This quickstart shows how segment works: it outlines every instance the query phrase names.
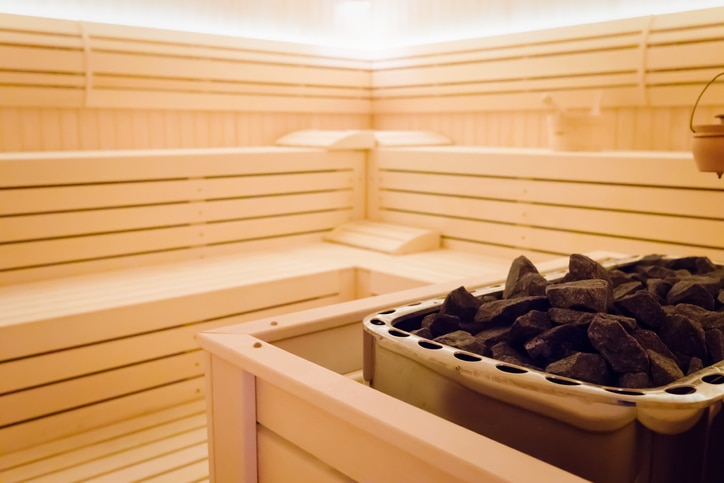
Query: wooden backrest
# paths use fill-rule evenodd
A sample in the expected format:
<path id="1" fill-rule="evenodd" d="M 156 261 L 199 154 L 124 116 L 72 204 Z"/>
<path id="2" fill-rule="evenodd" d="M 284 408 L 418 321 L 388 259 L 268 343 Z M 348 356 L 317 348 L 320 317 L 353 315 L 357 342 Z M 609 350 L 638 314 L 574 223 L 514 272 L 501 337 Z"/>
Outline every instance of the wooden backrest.
<path id="1" fill-rule="evenodd" d="M 720 71 L 724 61 L 724 8 L 720 8 L 618 20 L 577 26 L 392 49 L 381 54 L 373 64 L 373 112 L 377 115 L 388 113 L 438 112 L 505 111 L 541 110 L 545 107 L 541 101 L 542 93 L 548 92 L 566 108 L 591 108 L 597 89 L 604 92 L 602 102 L 605 107 L 642 106 L 691 106 L 704 83 Z M 721 106 L 722 86 L 715 86 L 702 103 Z"/>
<path id="2" fill-rule="evenodd" d="M 329 152 L 325 150 L 275 147 L 227 149 L 0 154 L 0 285 L 155 263 L 207 257 L 259 245 L 303 239 L 321 240 L 322 233 L 348 220 L 361 218 L 364 211 L 364 152 Z"/>
<path id="3" fill-rule="evenodd" d="M 186 32 L 0 14 L 0 56 L 3 60 L 1 99 L 3 106 L 107 107 L 113 108 L 266 112 L 345 112 L 370 113 L 369 90 L 371 79 L 368 61 L 348 51 L 341 52 L 329 48 L 325 54 L 314 46 Z"/>
<path id="4" fill-rule="evenodd" d="M 716 260 L 724 260 L 724 182 L 711 173 L 698 172 L 689 153 L 615 152 L 588 153 L 484 148 L 452 146 L 446 147 L 379 149 L 373 153 L 371 164 L 376 170 L 376 178 L 371 180 L 369 218 L 377 220 L 441 230 L 443 246 L 513 257 L 523 253 L 538 259 L 596 250 L 606 250 L 633 254 L 660 253 L 676 255 L 706 255 Z"/>

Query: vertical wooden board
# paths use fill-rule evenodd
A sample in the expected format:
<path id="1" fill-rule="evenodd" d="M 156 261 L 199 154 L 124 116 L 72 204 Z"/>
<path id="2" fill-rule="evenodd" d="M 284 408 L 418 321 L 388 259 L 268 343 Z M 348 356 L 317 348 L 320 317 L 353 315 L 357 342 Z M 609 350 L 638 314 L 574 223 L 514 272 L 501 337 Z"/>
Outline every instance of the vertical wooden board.
<path id="1" fill-rule="evenodd" d="M 117 149 L 116 130 L 116 119 L 113 111 L 109 109 L 99 109 L 97 115 L 99 138 L 99 149 L 106 150 Z"/>
<path id="2" fill-rule="evenodd" d="M 60 111 L 61 121 L 61 136 L 62 148 L 65 150 L 76 150 L 80 149 L 80 145 L 78 119 L 78 110 L 74 109 L 64 109 Z"/>
<path id="3" fill-rule="evenodd" d="M 650 109 L 642 108 L 635 108 L 635 119 L 634 130 L 635 134 L 634 138 L 633 149 L 640 150 L 644 150 L 649 149 L 653 136 L 653 125 L 654 117 Z"/>
<path id="4" fill-rule="evenodd" d="M 22 150 L 20 126 L 20 109 L 16 108 L 0 108 L 0 150 L 6 152 L 14 152 Z"/>
<path id="5" fill-rule="evenodd" d="M 690 108 L 678 107 L 669 108 L 670 116 L 669 131 L 665 134 L 669 141 L 668 149 L 676 151 L 687 151 L 691 149 L 691 139 L 692 135 L 689 126 Z"/>
<path id="6" fill-rule="evenodd" d="M 133 149 L 137 147 L 134 144 L 134 130 L 132 112 L 125 110 L 117 109 L 113 111 L 115 129 L 116 149 Z"/>
<path id="7" fill-rule="evenodd" d="M 235 128 L 237 144 L 239 146 L 250 146 L 249 123 L 249 115 L 246 113 L 240 113 L 236 112 L 238 113 L 234 113 L 235 119 Z"/>
<path id="8" fill-rule="evenodd" d="M 133 110 L 131 118 L 133 135 L 133 149 L 148 149 L 150 145 L 149 124 L 148 111 L 142 110 Z"/>
<path id="9" fill-rule="evenodd" d="M 487 121 L 486 124 L 485 129 L 487 133 L 487 146 L 501 146 L 500 134 L 501 130 L 500 121 L 500 112 L 491 112 L 486 114 Z"/>
<path id="10" fill-rule="evenodd" d="M 168 110 L 163 112 L 164 138 L 167 148 L 181 148 L 181 112 Z"/>
<path id="11" fill-rule="evenodd" d="M 42 140 L 43 134 L 41 130 L 40 113 L 40 109 L 36 108 L 23 108 L 20 112 L 20 129 L 22 149 L 24 151 L 37 151 L 42 150 L 43 141 Z"/>
<path id="12" fill-rule="evenodd" d="M 79 109 L 78 112 L 79 134 L 80 149 L 87 150 L 95 150 L 100 149 L 97 109 Z"/>
<path id="13" fill-rule="evenodd" d="M 211 481 L 257 482 L 256 401 L 256 379 L 253 375 L 233 365 L 221 358 L 206 354 L 208 426 L 209 436 L 209 459 Z"/>
<path id="14" fill-rule="evenodd" d="M 671 114 L 671 109 L 667 107 L 662 108 L 651 108 L 650 110 L 652 118 L 650 144 L 645 148 L 651 150 L 670 150 Z"/>
<path id="15" fill-rule="evenodd" d="M 236 136 L 235 117 L 235 113 L 231 112 L 222 113 L 222 146 L 231 147 L 237 146 Z"/>
<path id="16" fill-rule="evenodd" d="M 635 139 L 636 139 L 635 124 L 635 108 L 620 108 L 616 110 L 616 119 L 615 148 L 619 150 L 629 150 L 634 149 Z"/>
<path id="17" fill-rule="evenodd" d="M 208 121 L 209 139 L 208 146 L 216 148 L 224 146 L 224 119 L 225 121 L 224 113 L 214 112 L 208 113 Z"/>
<path id="18" fill-rule="evenodd" d="M 263 116 L 258 113 L 247 113 L 247 119 L 248 145 L 253 146 L 258 146 L 263 145 Z"/>
<path id="19" fill-rule="evenodd" d="M 177 147 L 184 148 L 192 148 L 197 147 L 196 140 L 196 136 L 195 113 L 191 111 L 183 111 L 178 114 L 180 118 L 180 145 Z"/>
<path id="20" fill-rule="evenodd" d="M 43 150 L 53 151 L 62 149 L 62 145 L 60 133 L 60 125 L 61 123 L 59 110 L 52 108 L 41 109 L 40 120 L 40 130 L 43 140 Z"/>
<path id="21" fill-rule="evenodd" d="M 301 482 L 327 483 L 344 481 L 349 482 L 353 481 L 327 464 L 263 426 L 259 424 L 257 434 L 258 456 L 258 483 L 290 482 L 294 481 Z"/>
<path id="22" fill-rule="evenodd" d="M 148 147 L 152 149 L 162 149 L 168 147 L 165 138 L 165 117 L 163 111 L 154 110 L 148 112 L 148 136 L 149 138 Z"/>
<path id="23" fill-rule="evenodd" d="M 278 117 L 282 114 L 270 113 L 261 113 L 262 121 L 262 137 L 260 140 L 260 145 L 266 145 L 273 144 L 274 140 L 282 135 L 284 131 L 278 131 L 277 127 Z"/>

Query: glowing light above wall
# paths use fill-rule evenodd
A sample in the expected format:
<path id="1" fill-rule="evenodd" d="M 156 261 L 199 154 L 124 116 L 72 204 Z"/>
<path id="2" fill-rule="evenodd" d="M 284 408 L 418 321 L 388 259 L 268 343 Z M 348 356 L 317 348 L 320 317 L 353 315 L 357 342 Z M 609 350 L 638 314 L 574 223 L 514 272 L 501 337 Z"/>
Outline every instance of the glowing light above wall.
<path id="1" fill-rule="evenodd" d="M 721 0 L 424 0 L 118 0 L 0 0 L 0 12 L 208 33 L 369 50 L 406 45 L 495 35 L 647 15 L 722 6 Z"/>

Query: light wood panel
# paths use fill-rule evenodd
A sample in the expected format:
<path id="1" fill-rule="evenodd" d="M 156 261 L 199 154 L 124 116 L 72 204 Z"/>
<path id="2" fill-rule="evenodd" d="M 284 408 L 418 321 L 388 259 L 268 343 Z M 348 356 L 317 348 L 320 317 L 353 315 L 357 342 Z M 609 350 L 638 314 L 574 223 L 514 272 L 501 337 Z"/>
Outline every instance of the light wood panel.
<path id="1" fill-rule="evenodd" d="M 380 173 L 372 185 L 370 216 L 384 221 L 441 230 L 444 246 L 488 253 L 491 246 L 507 253 L 518 251 L 564 255 L 602 249 L 634 253 L 661 253 L 677 255 L 707 255 L 716 260 L 724 258 L 724 218 L 720 209 L 724 200 L 724 191 L 715 175 L 696 171 L 691 155 L 668 153 L 582 153 L 561 155 L 547 151 L 450 147 L 442 148 L 377 150 L 373 160 Z"/>
<path id="2" fill-rule="evenodd" d="M 81 150 L 156 149 L 256 146 L 272 145 L 276 139 L 290 132 L 303 129 L 370 129 L 371 117 L 366 114 L 340 113 L 249 113 L 242 108 L 239 112 L 221 112 L 178 110 L 149 110 L 146 105 L 134 110 L 97 108 L 7 107 L 0 102 L 0 152 Z"/>
<path id="3" fill-rule="evenodd" d="M 364 155 L 360 153 L 288 148 L 249 148 L 233 150 L 91 152 L 0 155 L 0 234 L 0 269 L 5 282 L 30 280 L 40 276 L 44 265 L 54 272 L 57 265 L 76 266 L 81 273 L 94 263 L 125 258 L 131 266 L 152 255 L 160 257 L 159 262 L 166 261 L 170 253 L 177 252 L 175 259 L 203 257 L 200 248 L 314 234 L 320 239 L 323 232 L 347 221 L 361 217 L 364 212 Z"/>
<path id="4" fill-rule="evenodd" d="M 689 116 L 697 96 L 705 85 L 724 65 L 724 7 L 705 10 L 606 22 L 581 26 L 411 47 L 404 49 L 392 49 L 375 62 L 373 97 L 376 129 L 432 129 L 450 137 L 458 144 L 515 147 L 549 147 L 546 106 L 541 101 L 543 93 L 550 93 L 559 104 L 573 113 L 586 112 L 594 103 L 595 91 L 602 90 L 603 118 L 606 124 L 605 148 L 620 150 L 690 150 Z M 724 87 L 715 83 L 703 98 L 694 123 L 715 123 L 714 115 L 724 111 Z"/>

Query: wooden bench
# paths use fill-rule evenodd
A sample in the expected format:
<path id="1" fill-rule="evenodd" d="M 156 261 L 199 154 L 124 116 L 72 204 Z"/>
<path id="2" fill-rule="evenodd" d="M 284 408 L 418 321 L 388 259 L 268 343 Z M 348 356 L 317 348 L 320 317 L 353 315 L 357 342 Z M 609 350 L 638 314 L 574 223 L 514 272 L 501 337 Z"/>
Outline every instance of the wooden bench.
<path id="1" fill-rule="evenodd" d="M 71 470 L 87 478 L 132 479 L 128 470 L 149 477 L 190 479 L 203 465 L 205 438 L 185 435 L 203 409 L 204 383 L 201 355 L 192 335 L 214 328 L 396 290 L 505 270 L 513 257 L 524 253 L 536 263 L 570 253 L 603 249 L 634 253 L 655 252 L 704 254 L 724 260 L 722 204 L 724 191 L 714 175 L 698 173 L 686 153 L 555 153 L 539 150 L 503 150 L 455 147 L 377 149 L 367 158 L 366 152 L 287 148 L 1 155 L 0 160 L 0 285 L 0 480 L 23 481 L 14 475 L 69 475 Z M 334 227 L 364 218 L 407 226 L 434 228 L 442 235 L 443 250 L 402 255 L 394 255 L 321 241 Z"/>
<path id="2" fill-rule="evenodd" d="M 183 429 L 203 411 L 204 370 L 194 334 L 212 328 L 449 279 L 502 266 L 500 260 L 445 250 L 398 256 L 322 241 L 323 235 L 345 222 L 362 217 L 366 154 L 360 151 L 329 152 L 321 149 L 255 148 L 230 150 L 6 154 L 0 157 L 0 234 L 0 307 L 0 479 L 4 482 L 50 473 L 58 480 L 105 476 L 125 480 L 132 466 L 145 476 L 198 470 L 198 465 L 186 468 L 187 458 L 203 459 L 205 440 L 200 429 Z M 146 461 L 169 454 L 159 466 Z M 148 434 L 143 427 L 163 427 Z M 167 422 L 168 414 L 184 414 Z"/>

